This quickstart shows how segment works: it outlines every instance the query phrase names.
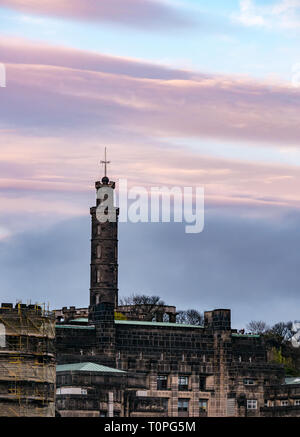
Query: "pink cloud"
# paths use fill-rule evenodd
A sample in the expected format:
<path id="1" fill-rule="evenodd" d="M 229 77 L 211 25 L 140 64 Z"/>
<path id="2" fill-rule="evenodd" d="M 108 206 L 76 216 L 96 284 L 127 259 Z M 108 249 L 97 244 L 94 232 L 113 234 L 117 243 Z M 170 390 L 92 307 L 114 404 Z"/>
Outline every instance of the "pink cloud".
<path id="1" fill-rule="evenodd" d="M 206 156 L 171 144 L 171 137 L 188 137 L 207 138 L 214 141 L 235 140 L 242 146 L 244 141 L 284 148 L 297 148 L 300 131 L 298 120 L 300 91 L 285 85 L 261 83 L 242 78 L 203 75 L 187 71 L 173 70 L 136 61 L 87 53 L 71 49 L 43 46 L 21 41 L 10 42 L 2 39 L 0 45 L 7 69 L 7 87 L 0 90 L 0 134 L 1 138 L 0 183 L 2 212 L 16 210 L 36 214 L 41 213 L 62 217 L 66 210 L 69 215 L 83 213 L 94 200 L 93 181 L 101 172 L 98 164 L 104 143 L 110 145 L 110 157 L 113 163 L 110 173 L 114 178 L 127 177 L 131 185 L 156 186 L 205 186 L 207 207 L 221 206 L 259 210 L 300 208 L 299 167 L 252 163 Z"/>
<path id="2" fill-rule="evenodd" d="M 122 127 L 137 133 L 159 138 L 168 137 L 196 137 L 226 140 L 262 142 L 283 147 L 289 145 L 298 146 L 300 134 L 299 114 L 300 108 L 300 90 L 285 84 L 263 83 L 240 77 L 226 77 L 173 70 L 129 60 L 86 53 L 70 49 L 57 49 L 57 57 L 53 47 L 16 42 L 10 44 L 5 40 L 0 44 L 3 48 L 3 56 L 7 69 L 7 87 L 0 90 L 2 124 L 0 128 L 34 128 L 48 132 L 54 129 L 82 132 L 98 127 L 114 129 Z"/>
<path id="3" fill-rule="evenodd" d="M 129 187 L 139 185 L 149 188 L 153 186 L 205 186 L 206 208 L 223 205 L 227 207 L 240 207 L 255 211 L 271 208 L 287 210 L 293 208 L 300 209 L 300 195 L 299 191 L 300 179 L 299 167 L 294 166 L 263 164 L 207 156 L 182 148 L 164 147 L 154 142 L 149 146 L 144 142 L 133 142 L 128 138 L 124 138 L 118 142 L 113 142 L 108 150 L 112 164 L 108 172 L 113 179 L 127 178 Z M 11 133 L 2 136 L 3 150 L 0 162 L 0 175 L 1 207 L 2 211 L 31 211 L 38 212 L 37 208 L 44 204 L 51 203 L 46 209 L 60 215 L 72 215 L 75 210 L 84 214 L 90 203 L 94 201 L 93 182 L 102 173 L 99 162 L 102 149 L 93 138 L 88 138 L 83 142 L 68 136 L 58 138 L 54 136 L 46 138 L 25 137 Z M 98 140 L 106 145 L 108 139 L 104 137 Z"/>
<path id="4" fill-rule="evenodd" d="M 192 20 L 184 17 L 183 13 L 165 2 L 157 0 L 91 0 L 87 1 L 77 0 L 25 0 L 0 0 L 0 6 L 12 8 L 25 13 L 32 13 L 42 15 L 66 18 L 69 19 L 94 21 L 95 22 L 108 22 L 144 28 L 157 28 L 185 26 L 192 24 Z"/>
<path id="5" fill-rule="evenodd" d="M 48 45 L 44 43 L 31 42 L 18 38 L 14 38 L 0 37 L 0 63 L 7 63 L 20 64 L 47 65 L 83 70 L 103 72 L 139 78 L 160 79 L 188 79 L 193 77 L 193 73 L 186 70 L 172 69 L 161 65 L 129 58 L 106 55 L 99 53 L 64 47 Z"/>

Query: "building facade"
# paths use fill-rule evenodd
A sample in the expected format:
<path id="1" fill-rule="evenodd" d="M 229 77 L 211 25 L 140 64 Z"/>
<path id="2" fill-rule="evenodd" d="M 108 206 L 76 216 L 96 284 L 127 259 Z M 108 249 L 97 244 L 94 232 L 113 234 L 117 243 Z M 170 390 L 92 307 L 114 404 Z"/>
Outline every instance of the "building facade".
<path id="1" fill-rule="evenodd" d="M 91 210 L 91 275 L 89 308 L 65 308 L 56 311 L 57 319 L 56 329 L 57 375 L 57 413 L 64 416 L 114 416 L 199 417 L 204 416 L 217 417 L 260 416 L 269 415 L 267 402 L 271 400 L 274 387 L 286 387 L 283 367 L 269 362 L 263 336 L 240 334 L 231 328 L 231 312 L 227 308 L 205 312 L 203 326 L 176 324 L 176 308 L 160 306 L 151 314 L 141 307 L 118 306 L 118 210 L 114 209 L 116 221 L 98 222 L 97 209 L 103 200 L 100 191 L 104 188 L 114 190 L 115 184 L 105 176 L 101 182 L 96 182 L 97 204 Z M 299 388 L 294 397 L 300 396 Z M 294 413 L 300 416 L 300 408 Z"/>

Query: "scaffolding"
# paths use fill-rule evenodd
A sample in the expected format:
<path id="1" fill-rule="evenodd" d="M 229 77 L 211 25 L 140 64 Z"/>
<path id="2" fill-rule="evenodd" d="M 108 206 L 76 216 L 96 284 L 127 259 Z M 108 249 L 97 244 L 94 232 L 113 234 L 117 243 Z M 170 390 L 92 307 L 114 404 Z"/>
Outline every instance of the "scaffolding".
<path id="1" fill-rule="evenodd" d="M 31 416 L 40 416 L 44 417 L 55 416 L 55 381 L 56 377 L 54 341 L 55 337 L 55 319 L 53 314 L 40 305 L 25 305 L 18 303 L 17 305 L 3 304 L 0 309 L 0 324 L 5 335 L 5 342 L 2 341 L 0 349 L 0 416 L 16 416 L 20 417 Z"/>

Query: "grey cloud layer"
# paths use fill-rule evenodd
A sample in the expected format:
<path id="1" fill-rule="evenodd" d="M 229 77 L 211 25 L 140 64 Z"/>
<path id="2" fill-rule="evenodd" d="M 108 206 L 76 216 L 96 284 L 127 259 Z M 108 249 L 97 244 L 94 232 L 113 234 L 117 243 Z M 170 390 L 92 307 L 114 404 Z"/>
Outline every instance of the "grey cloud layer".
<path id="1" fill-rule="evenodd" d="M 120 294 L 125 295 L 135 292 L 156 293 L 162 296 L 165 301 L 180 308 L 196 307 L 201 310 L 222 307 L 232 308 L 234 326 L 242 326 L 252 319 L 264 319 L 269 322 L 299 318 L 299 297 L 298 256 L 300 240 L 299 213 L 293 213 L 285 216 L 283 221 L 251 219 L 242 220 L 231 215 L 224 208 L 218 210 L 218 215 L 207 213 L 205 231 L 197 236 L 184 235 L 183 225 L 167 224 L 121 224 L 120 229 Z M 87 217 L 63 222 L 48 230 L 29 232 L 15 236 L 12 240 L 0 241 L 0 278 L 1 296 L 50 301 L 52 306 L 71 305 L 88 305 L 89 269 L 89 240 L 90 224 L 87 210 Z"/>

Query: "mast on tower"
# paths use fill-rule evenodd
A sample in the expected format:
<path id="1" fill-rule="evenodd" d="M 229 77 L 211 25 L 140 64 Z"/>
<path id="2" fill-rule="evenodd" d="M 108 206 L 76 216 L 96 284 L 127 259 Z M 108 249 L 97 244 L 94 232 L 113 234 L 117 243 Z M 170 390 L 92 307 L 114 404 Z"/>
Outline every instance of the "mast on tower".
<path id="1" fill-rule="evenodd" d="M 112 162 L 107 160 L 107 149 L 105 146 L 105 153 L 104 160 L 101 160 L 100 162 L 103 166 L 104 164 L 104 178 L 103 176 L 102 181 L 104 184 L 106 180 L 107 181 L 106 183 L 110 182 L 109 181 L 109 178 L 107 176 L 107 164 L 109 164 Z"/>

